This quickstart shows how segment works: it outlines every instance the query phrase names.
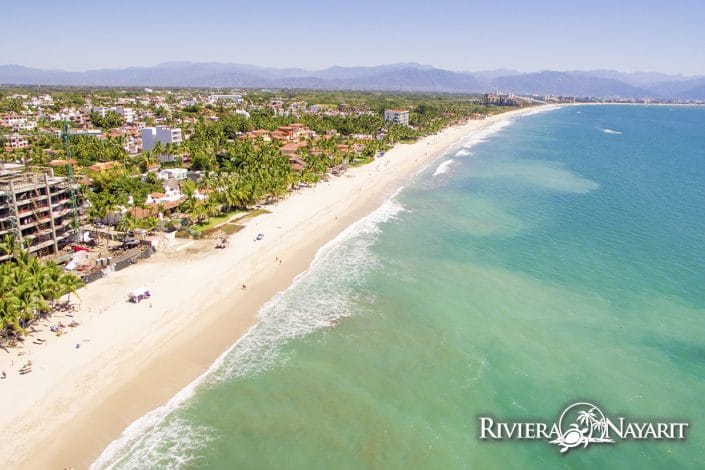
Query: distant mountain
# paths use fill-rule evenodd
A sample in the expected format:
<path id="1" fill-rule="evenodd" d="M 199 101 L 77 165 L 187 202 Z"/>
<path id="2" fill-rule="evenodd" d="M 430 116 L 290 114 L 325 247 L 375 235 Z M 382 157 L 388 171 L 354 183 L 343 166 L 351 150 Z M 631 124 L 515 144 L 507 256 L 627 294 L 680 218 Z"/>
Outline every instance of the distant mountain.
<path id="1" fill-rule="evenodd" d="M 693 88 L 689 89 L 675 95 L 675 98 L 686 100 L 705 100 L 705 80 L 702 84 Z"/>
<path id="2" fill-rule="evenodd" d="M 705 87 L 705 77 L 698 78 L 690 78 L 686 80 L 668 81 L 656 83 L 649 85 L 649 89 L 661 96 L 678 98 L 683 99 L 702 99 L 702 93 L 698 94 L 698 89 Z"/>
<path id="3" fill-rule="evenodd" d="M 472 75 L 485 87 L 491 86 L 491 81 L 497 78 L 501 77 L 505 77 L 519 75 L 523 73 L 517 70 L 507 69 L 497 69 L 493 70 L 474 72 L 464 72 Z"/>
<path id="4" fill-rule="evenodd" d="M 663 82 L 674 82 L 685 81 L 692 77 L 680 75 L 671 75 L 653 72 L 636 72 L 628 73 L 611 70 L 591 70 L 589 71 L 570 71 L 566 73 L 578 76 L 584 76 L 617 80 L 638 87 L 647 87 L 651 85 Z"/>
<path id="5" fill-rule="evenodd" d="M 524 74 L 505 77 L 499 77 L 491 81 L 492 88 L 510 91 L 520 94 L 544 94 L 568 96 L 579 96 L 583 97 L 590 96 L 613 97 L 648 97 L 651 93 L 641 88 L 635 87 L 618 80 L 581 75 L 577 75 L 573 73 L 545 71 L 536 73 Z"/>
<path id="6" fill-rule="evenodd" d="M 36 69 L 15 65 L 0 65 L 0 83 L 12 85 L 46 85 L 156 87 L 216 87 L 334 89 L 439 92 L 474 93 L 498 90 L 523 94 L 612 97 L 702 99 L 705 77 L 689 77 L 651 73 L 624 73 L 610 70 L 524 73 L 506 69 L 477 72 L 454 72 L 416 63 L 405 63 L 366 67 L 334 67 L 313 71 L 297 68 L 273 68 L 241 64 L 178 62 L 169 62 L 150 67 L 133 67 L 121 69 L 104 69 L 75 72 Z"/>

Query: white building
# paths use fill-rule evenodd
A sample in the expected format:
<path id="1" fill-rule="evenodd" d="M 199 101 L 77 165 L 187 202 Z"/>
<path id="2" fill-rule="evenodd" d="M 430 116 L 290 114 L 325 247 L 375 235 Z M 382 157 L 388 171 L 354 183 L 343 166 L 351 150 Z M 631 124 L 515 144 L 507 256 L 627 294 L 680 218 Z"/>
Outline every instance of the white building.
<path id="1" fill-rule="evenodd" d="M 243 99 L 241 95 L 237 94 L 223 94 L 219 95 L 215 94 L 217 95 L 211 95 L 210 97 L 211 101 L 216 102 L 221 100 L 226 101 L 231 101 L 238 104 L 243 102 Z"/>
<path id="2" fill-rule="evenodd" d="M 105 117 L 108 111 L 110 111 L 110 108 L 104 107 L 94 107 L 91 109 L 91 113 L 92 112 L 99 116 L 103 118 Z"/>
<path id="3" fill-rule="evenodd" d="M 157 142 L 165 144 L 173 143 L 177 144 L 183 142 L 181 128 L 173 128 L 162 126 L 157 126 L 155 127 L 146 127 L 141 129 L 142 145 L 143 151 L 148 151 L 152 150 Z"/>
<path id="4" fill-rule="evenodd" d="M 158 175 L 158 179 L 163 180 L 168 180 L 171 178 L 178 180 L 186 180 L 187 176 L 188 170 L 184 168 L 171 168 L 165 169 L 160 171 Z"/>
<path id="5" fill-rule="evenodd" d="M 126 123 L 133 123 L 135 118 L 135 113 L 133 109 L 127 107 L 119 106 L 113 109 L 118 114 L 124 119 Z"/>
<path id="6" fill-rule="evenodd" d="M 408 126 L 409 124 L 409 110 L 387 109 L 384 112 L 384 117 L 385 121 L 393 122 L 397 124 Z"/>
<path id="7" fill-rule="evenodd" d="M 168 187 L 164 187 L 164 193 L 150 193 L 146 199 L 145 204 L 157 204 L 161 203 L 174 202 L 179 200 L 184 197 L 180 190 Z"/>
<path id="8" fill-rule="evenodd" d="M 20 134 L 15 133 L 8 136 L 5 143 L 6 148 L 11 148 L 9 149 L 18 148 L 25 148 L 29 146 L 28 139 Z"/>
<path id="9" fill-rule="evenodd" d="M 0 117 L 0 126 L 16 129 L 25 124 L 26 124 L 27 120 L 24 116 L 16 114 L 5 114 Z"/>
<path id="10" fill-rule="evenodd" d="M 126 123 L 130 123 L 134 122 L 135 114 L 133 109 L 121 106 L 116 107 L 93 107 L 92 112 L 104 118 L 108 112 L 114 112 L 121 116 L 125 121 Z"/>

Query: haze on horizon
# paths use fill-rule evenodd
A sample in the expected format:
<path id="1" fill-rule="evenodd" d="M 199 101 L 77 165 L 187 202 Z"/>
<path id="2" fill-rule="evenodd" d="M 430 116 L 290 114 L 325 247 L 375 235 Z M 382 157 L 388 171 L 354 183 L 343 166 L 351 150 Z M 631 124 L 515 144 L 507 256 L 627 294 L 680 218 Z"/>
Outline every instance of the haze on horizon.
<path id="1" fill-rule="evenodd" d="M 626 72 L 644 71 L 687 75 L 705 75 L 705 56 L 697 52 L 705 43 L 701 22 L 705 15 L 705 2 L 686 0 L 670 2 L 625 0 L 619 4 L 601 0 L 578 6 L 561 0 L 515 1 L 448 1 L 424 2 L 416 0 L 382 2 L 359 0 L 351 7 L 315 0 L 304 3 L 274 1 L 265 3 L 219 0 L 205 0 L 195 3 L 182 0 L 145 2 L 134 0 L 112 3 L 77 0 L 62 2 L 39 0 L 32 2 L 9 2 L 3 9 L 5 36 L 15 39 L 0 42 L 0 63 L 71 71 L 153 65 L 173 61 L 237 63 L 271 67 L 293 67 L 314 70 L 335 66 L 369 66 L 412 61 L 450 70 L 467 71 L 514 69 L 522 71 L 611 69 Z"/>

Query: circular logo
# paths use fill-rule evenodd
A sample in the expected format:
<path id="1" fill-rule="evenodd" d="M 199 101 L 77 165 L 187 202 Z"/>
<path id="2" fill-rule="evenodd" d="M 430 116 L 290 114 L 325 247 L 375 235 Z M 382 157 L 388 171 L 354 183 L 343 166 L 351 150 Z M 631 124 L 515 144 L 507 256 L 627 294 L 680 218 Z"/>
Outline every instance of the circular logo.
<path id="1" fill-rule="evenodd" d="M 558 424 L 561 435 L 550 443 L 561 446 L 561 453 L 565 453 L 570 449 L 581 445 L 586 448 L 590 443 L 611 443 L 615 441 L 608 438 L 608 426 L 607 421 L 603 413 L 596 405 L 586 402 L 578 402 L 569 406 L 561 413 Z"/>

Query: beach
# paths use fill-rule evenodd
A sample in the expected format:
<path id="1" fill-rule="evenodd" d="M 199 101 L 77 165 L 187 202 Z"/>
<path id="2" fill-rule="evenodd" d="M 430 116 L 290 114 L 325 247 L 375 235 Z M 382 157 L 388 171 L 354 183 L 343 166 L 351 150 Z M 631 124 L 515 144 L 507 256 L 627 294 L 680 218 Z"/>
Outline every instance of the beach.
<path id="1" fill-rule="evenodd" d="M 0 424 L 7 435 L 0 443 L 5 468 L 87 468 L 131 422 L 164 403 L 203 373 L 226 350 L 257 322 L 257 311 L 278 292 L 287 288 L 298 274 L 307 269 L 320 247 L 333 239 L 352 223 L 371 212 L 415 175 L 460 140 L 512 116 L 536 112 L 535 107 L 456 125 L 411 144 L 400 144 L 368 165 L 348 169 L 346 174 L 298 191 L 266 208 L 271 212 L 252 218 L 241 231 L 231 237 L 229 248 L 214 250 L 215 240 L 178 240 L 146 261 L 92 283 L 79 291 L 80 310 L 63 321 L 76 320 L 81 324 L 58 338 L 42 325 L 25 343 L 25 354 L 18 357 L 16 348 L 0 354 L 0 369 L 7 371 L 7 378 L 0 383 Z M 126 302 L 128 292 L 142 285 L 151 291 L 151 298 L 136 304 Z M 27 361 L 32 360 L 32 373 L 20 376 L 17 370 Z M 38 337 L 47 340 L 42 344 L 33 344 L 32 339 Z M 258 233 L 265 235 L 257 242 Z"/>

